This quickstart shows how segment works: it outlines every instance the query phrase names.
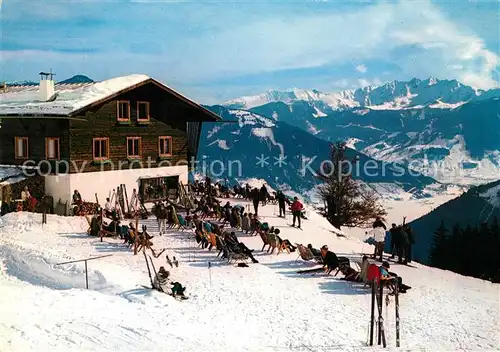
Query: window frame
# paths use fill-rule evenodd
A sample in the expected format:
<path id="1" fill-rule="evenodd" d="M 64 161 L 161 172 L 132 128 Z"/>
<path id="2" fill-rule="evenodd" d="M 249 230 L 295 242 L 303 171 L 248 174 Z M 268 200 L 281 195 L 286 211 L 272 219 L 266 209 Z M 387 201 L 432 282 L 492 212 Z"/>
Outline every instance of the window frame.
<path id="1" fill-rule="evenodd" d="M 46 137 L 45 140 L 45 152 L 46 160 L 60 160 L 60 138 L 58 137 Z M 57 143 L 56 157 L 54 158 L 49 157 L 49 145 L 50 141 L 56 141 Z"/>
<path id="2" fill-rule="evenodd" d="M 17 137 L 16 135 L 15 140 L 15 144 L 14 148 L 15 158 L 17 160 L 27 160 L 29 157 L 29 138 L 27 137 Z M 18 143 L 21 139 L 22 141 L 26 140 L 26 156 L 19 156 Z"/>
<path id="3" fill-rule="evenodd" d="M 136 136 L 134 137 L 127 137 L 126 140 L 126 145 L 127 159 L 141 159 L 142 157 L 142 137 Z M 129 147 L 129 142 L 130 140 L 134 140 L 138 141 L 139 145 L 138 149 L 139 151 L 139 155 L 130 155 L 128 145 Z"/>
<path id="4" fill-rule="evenodd" d="M 102 161 L 109 160 L 110 158 L 110 141 L 109 137 L 95 137 L 94 139 L 93 137 L 92 144 L 93 160 L 96 161 Z M 107 145 L 106 152 L 107 156 L 105 157 L 96 157 L 95 154 L 96 150 L 95 149 L 95 142 L 98 141 L 107 141 Z"/>
<path id="5" fill-rule="evenodd" d="M 117 108 L 116 117 L 118 122 L 130 122 L 131 120 L 131 110 L 130 101 L 126 100 L 117 100 Z M 127 105 L 128 118 L 120 118 L 120 104 L 124 104 L 125 102 Z"/>
<path id="6" fill-rule="evenodd" d="M 158 152 L 160 157 L 171 157 L 173 154 L 173 150 L 172 136 L 159 136 L 158 139 Z M 162 141 L 168 141 L 170 153 L 161 153 L 161 145 Z"/>
<path id="7" fill-rule="evenodd" d="M 137 101 L 137 115 L 136 113 L 137 122 L 149 122 L 150 120 L 150 102 L 148 101 Z M 140 118 L 139 114 L 140 110 L 139 106 L 142 104 L 146 105 L 147 117 L 145 118 Z"/>

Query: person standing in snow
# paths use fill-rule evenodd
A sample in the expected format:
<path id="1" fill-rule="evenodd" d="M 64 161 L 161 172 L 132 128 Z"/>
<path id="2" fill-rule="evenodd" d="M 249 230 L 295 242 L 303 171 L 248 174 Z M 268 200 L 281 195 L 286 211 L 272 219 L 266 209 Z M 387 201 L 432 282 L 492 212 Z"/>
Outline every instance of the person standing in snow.
<path id="1" fill-rule="evenodd" d="M 251 192 L 251 198 L 253 203 L 255 216 L 258 216 L 258 210 L 260 198 L 260 194 L 258 189 L 256 188 L 254 188 Z"/>
<path id="2" fill-rule="evenodd" d="M 242 231 L 244 231 L 247 235 L 251 230 L 251 221 L 249 215 L 246 213 L 244 213 L 242 220 Z"/>
<path id="3" fill-rule="evenodd" d="M 399 254 L 401 245 L 401 227 L 399 227 L 394 223 L 393 222 L 391 229 L 389 230 L 390 234 L 390 249 L 392 254 L 390 259 L 394 259 L 396 254 Z"/>
<path id="4" fill-rule="evenodd" d="M 280 190 L 279 190 L 276 195 L 276 198 L 278 202 L 279 208 L 279 217 L 281 217 L 283 212 L 283 217 L 287 216 L 286 215 L 285 211 L 286 205 L 286 198 L 282 191 Z"/>
<path id="5" fill-rule="evenodd" d="M 268 191 L 264 184 L 263 184 L 260 190 L 260 200 L 262 201 L 262 205 L 265 207 L 268 196 Z"/>
<path id="6" fill-rule="evenodd" d="M 293 220 L 292 227 L 295 227 L 295 222 L 297 218 L 298 221 L 298 227 L 300 230 L 301 226 L 301 214 L 303 209 L 303 205 L 302 204 L 298 199 L 297 197 L 294 197 L 294 201 L 291 206 L 291 210 L 293 215 Z"/>
<path id="7" fill-rule="evenodd" d="M 373 224 L 373 230 L 372 232 L 374 236 L 375 242 L 375 248 L 373 256 L 373 259 L 377 259 L 377 255 L 379 257 L 381 262 L 383 259 L 383 252 L 385 244 L 385 232 L 387 228 L 385 224 L 383 223 L 382 219 L 378 217 L 374 223 Z"/>

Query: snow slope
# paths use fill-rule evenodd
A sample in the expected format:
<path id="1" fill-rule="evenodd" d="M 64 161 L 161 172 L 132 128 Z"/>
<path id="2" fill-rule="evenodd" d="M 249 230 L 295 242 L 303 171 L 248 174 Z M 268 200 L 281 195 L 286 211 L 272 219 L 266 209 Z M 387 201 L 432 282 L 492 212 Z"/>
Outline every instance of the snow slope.
<path id="1" fill-rule="evenodd" d="M 143 351 L 147 350 L 208 351 L 360 351 L 366 346 L 370 301 L 368 290 L 333 277 L 315 276 L 298 276 L 294 271 L 308 266 L 301 261 L 296 262 L 296 254 L 269 255 L 260 251 L 260 238 L 239 234 L 239 239 L 255 250 L 255 256 L 261 263 L 240 268 L 220 262 L 214 253 L 198 249 L 190 233 L 171 233 L 154 239 L 156 249 L 167 247 L 167 254 L 180 258 L 180 268 L 170 268 L 173 278 L 187 285 L 190 300 L 179 302 L 164 294 L 144 289 L 139 285 L 150 285 L 142 255 L 134 256 L 113 238 L 102 242 L 84 234 L 87 227 L 86 220 L 48 215 L 48 223 L 42 228 L 39 214 L 17 213 L 0 218 L 0 351 L 90 351 Z M 415 264 L 416 268 L 393 265 L 392 271 L 399 273 L 413 289 L 400 298 L 402 350 L 496 350 L 500 348 L 498 337 L 499 286 L 486 282 Z M 285 226 L 287 221 L 274 216 L 274 205 L 262 208 L 264 220 L 280 228 L 282 237 L 294 242 L 311 243 L 316 247 L 326 244 L 339 255 L 355 257 L 355 253 L 373 250 L 357 240 L 333 235 L 331 226 L 323 218 L 311 211 L 302 231 Z M 83 263 L 55 266 L 55 263 L 105 254 L 113 256 L 88 262 L 90 289 L 84 290 Z M 389 351 L 396 349 L 392 298 L 385 317 Z M 167 263 L 163 255 L 155 261 L 156 268 Z M 146 220 L 151 233 L 155 235 L 154 222 Z"/>

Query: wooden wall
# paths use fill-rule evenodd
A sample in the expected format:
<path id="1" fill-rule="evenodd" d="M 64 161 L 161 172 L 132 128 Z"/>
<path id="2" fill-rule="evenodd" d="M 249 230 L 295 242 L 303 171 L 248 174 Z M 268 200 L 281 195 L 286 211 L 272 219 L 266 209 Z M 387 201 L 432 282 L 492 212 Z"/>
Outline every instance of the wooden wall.
<path id="1" fill-rule="evenodd" d="M 149 84 L 118 96 L 114 100 L 88 110 L 83 117 L 89 122 L 75 121 L 70 122 L 71 172 L 86 172 L 117 169 L 122 162 L 121 168 L 155 167 L 162 161 L 164 165 L 168 161 L 173 165 L 187 159 L 188 152 L 185 117 L 181 115 L 165 101 L 165 93 L 153 84 Z M 109 137 L 110 143 L 110 159 L 112 164 L 93 162 L 93 139 L 97 137 Z M 142 137 L 142 157 L 139 163 L 129 163 L 127 159 L 127 137 Z M 117 122 L 117 100 L 130 100 L 131 118 L 131 123 Z M 172 136 L 172 157 L 159 159 L 158 136 Z M 137 101 L 150 101 L 150 123 L 136 123 L 137 109 Z M 148 160 L 152 161 L 149 165 Z"/>
<path id="2" fill-rule="evenodd" d="M 0 164 L 9 165 L 23 165 L 27 160 L 15 159 L 15 137 L 28 137 L 28 159 L 30 163 L 25 165 L 34 166 L 45 160 L 45 154 L 46 150 L 45 141 L 46 137 L 60 137 L 60 152 L 61 160 L 69 161 L 69 121 L 60 119 L 40 119 L 42 118 L 13 119 L 9 118 L 2 121 L 2 128 L 0 128 L 0 147 L 2 151 L 1 155 Z M 48 164 L 40 165 L 48 171 Z"/>

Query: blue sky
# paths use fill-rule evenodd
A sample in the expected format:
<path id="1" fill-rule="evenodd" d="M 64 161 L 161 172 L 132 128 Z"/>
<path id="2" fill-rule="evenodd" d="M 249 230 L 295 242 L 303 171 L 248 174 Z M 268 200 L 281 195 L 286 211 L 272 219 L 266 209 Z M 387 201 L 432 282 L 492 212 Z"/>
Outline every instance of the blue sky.
<path id="1" fill-rule="evenodd" d="M 486 89 L 498 86 L 500 59 L 499 1 L 460 0 L 437 2 L 422 0 L 394 1 L 214 1 L 163 1 L 7 0 L 3 0 L 1 33 L 2 37 L 0 80 L 37 80 L 37 72 L 51 68 L 60 80 L 76 74 L 84 74 L 96 80 L 132 73 L 145 73 L 200 102 L 210 104 L 245 95 L 257 94 L 268 89 L 303 88 L 330 92 L 389 81 L 432 77 L 454 79 L 478 88 Z"/>

